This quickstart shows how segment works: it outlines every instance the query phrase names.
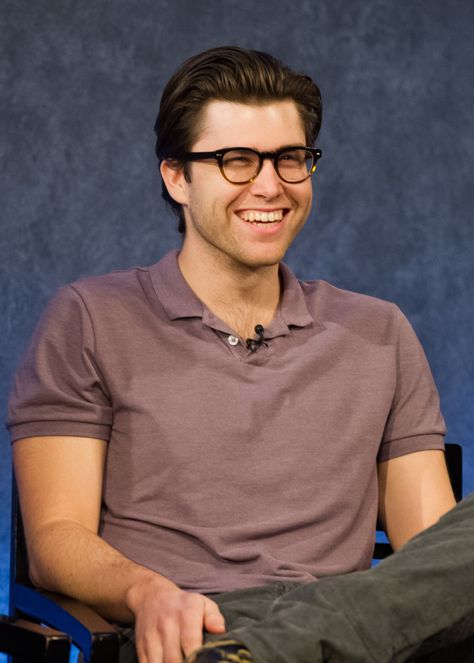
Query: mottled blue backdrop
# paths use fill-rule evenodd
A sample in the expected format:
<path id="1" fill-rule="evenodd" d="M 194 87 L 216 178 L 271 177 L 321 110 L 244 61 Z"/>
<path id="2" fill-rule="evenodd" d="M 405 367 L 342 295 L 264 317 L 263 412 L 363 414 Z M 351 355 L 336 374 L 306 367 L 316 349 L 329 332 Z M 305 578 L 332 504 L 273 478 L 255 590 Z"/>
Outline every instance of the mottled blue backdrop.
<path id="1" fill-rule="evenodd" d="M 474 490 L 473 228 L 471 207 L 474 97 L 472 82 L 474 7 L 472 0 L 208 0 L 75 1 L 71 0 L 3 0 L 1 7 L 1 201 L 0 296 L 1 300 L 0 393 L 3 417 L 10 378 L 34 325 L 55 288 L 80 276 L 155 261 L 179 242 L 175 221 L 160 199 L 152 129 L 162 86 L 183 58 L 209 47 L 231 43 L 268 51 L 315 78 L 322 90 L 325 105 L 323 129 L 318 143 L 324 154 L 316 180 L 315 207 L 307 226 L 287 257 L 291 266 L 301 277 L 324 278 L 339 286 L 393 300 L 405 311 L 422 340 L 438 385 L 449 430 L 448 439 L 465 445 L 465 491 Z M 1 489 L 0 610 L 5 610 L 7 593 L 10 468 L 10 450 L 6 431 L 1 431 Z"/>

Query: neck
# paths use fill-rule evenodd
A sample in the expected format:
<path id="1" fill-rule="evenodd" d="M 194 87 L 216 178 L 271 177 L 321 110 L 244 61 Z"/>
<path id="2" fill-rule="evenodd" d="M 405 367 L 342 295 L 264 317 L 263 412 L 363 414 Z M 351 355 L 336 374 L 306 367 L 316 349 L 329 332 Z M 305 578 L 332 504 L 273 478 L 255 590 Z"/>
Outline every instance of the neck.
<path id="1" fill-rule="evenodd" d="M 250 267 L 230 261 L 225 265 L 217 266 L 210 261 L 206 262 L 194 260 L 184 250 L 179 253 L 178 262 L 182 273 L 189 286 L 210 311 L 222 320 L 239 336 L 243 339 L 255 337 L 255 325 L 260 324 L 265 327 L 272 321 L 278 306 L 280 297 L 280 285 L 277 265 Z"/>

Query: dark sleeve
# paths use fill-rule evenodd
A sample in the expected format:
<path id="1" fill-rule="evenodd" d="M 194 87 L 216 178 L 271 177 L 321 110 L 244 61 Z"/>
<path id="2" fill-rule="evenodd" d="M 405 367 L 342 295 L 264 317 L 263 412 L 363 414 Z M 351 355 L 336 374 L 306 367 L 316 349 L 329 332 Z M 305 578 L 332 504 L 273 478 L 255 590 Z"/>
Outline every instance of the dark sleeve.
<path id="1" fill-rule="evenodd" d="M 399 309 L 396 309 L 397 316 L 396 375 L 396 387 L 391 409 L 388 417 L 378 458 L 378 462 L 416 451 L 431 449 L 444 449 L 445 424 L 441 413 L 438 393 L 424 352 L 411 325 Z"/>
<path id="2" fill-rule="evenodd" d="M 112 408 L 105 384 L 101 376 L 99 362 L 95 352 L 93 324 L 84 302 L 72 285 L 60 289 L 47 308 L 34 333 L 24 357 L 16 373 L 9 401 L 7 424 L 13 441 L 21 438 L 33 436 L 64 435 L 90 437 L 108 440 L 112 421 Z"/>

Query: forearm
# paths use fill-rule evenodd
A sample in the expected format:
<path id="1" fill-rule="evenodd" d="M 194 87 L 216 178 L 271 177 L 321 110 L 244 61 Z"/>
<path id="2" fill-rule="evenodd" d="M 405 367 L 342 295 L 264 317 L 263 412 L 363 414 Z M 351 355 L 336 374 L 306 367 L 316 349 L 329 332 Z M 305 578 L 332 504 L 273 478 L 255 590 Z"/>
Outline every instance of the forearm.
<path id="1" fill-rule="evenodd" d="M 92 532 L 75 522 L 66 520 L 50 522 L 35 533 L 29 545 L 30 573 L 33 582 L 41 588 L 62 593 L 77 599 L 93 607 L 106 618 L 125 623 L 134 622 L 134 599 L 142 593 L 142 587 L 153 585 L 158 590 L 176 588 L 175 584 L 166 578 L 128 559 Z"/>

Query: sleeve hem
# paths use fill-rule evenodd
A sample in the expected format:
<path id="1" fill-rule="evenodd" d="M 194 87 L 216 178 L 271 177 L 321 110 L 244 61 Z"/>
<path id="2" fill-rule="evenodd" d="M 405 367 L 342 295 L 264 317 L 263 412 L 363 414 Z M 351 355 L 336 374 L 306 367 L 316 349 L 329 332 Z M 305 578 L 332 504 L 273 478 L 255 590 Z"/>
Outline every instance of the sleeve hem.
<path id="1" fill-rule="evenodd" d="M 40 421 L 13 425 L 10 427 L 11 443 L 23 438 L 38 436 L 71 436 L 95 438 L 109 441 L 111 429 L 110 425 L 104 424 L 95 424 L 82 422 L 60 421 Z"/>
<path id="2" fill-rule="evenodd" d="M 377 458 L 377 462 L 382 462 L 411 453 L 428 450 L 445 450 L 444 435 L 440 434 L 422 434 L 404 438 L 388 441 L 382 444 Z"/>

